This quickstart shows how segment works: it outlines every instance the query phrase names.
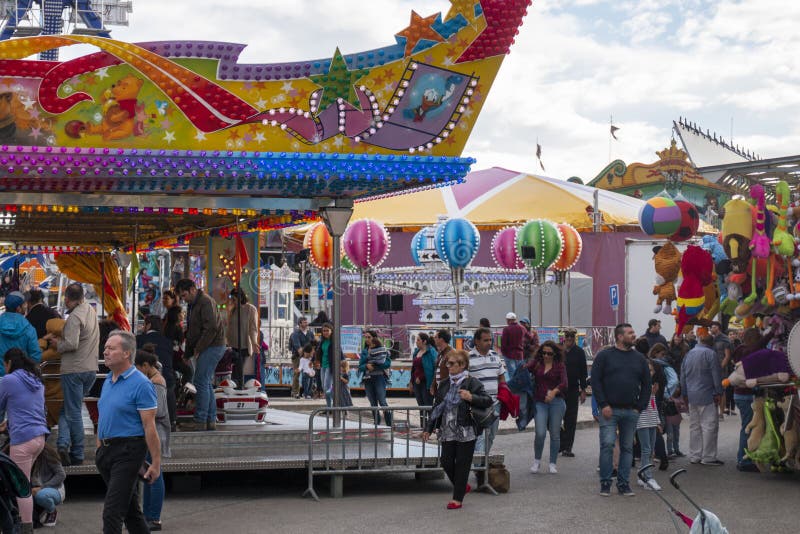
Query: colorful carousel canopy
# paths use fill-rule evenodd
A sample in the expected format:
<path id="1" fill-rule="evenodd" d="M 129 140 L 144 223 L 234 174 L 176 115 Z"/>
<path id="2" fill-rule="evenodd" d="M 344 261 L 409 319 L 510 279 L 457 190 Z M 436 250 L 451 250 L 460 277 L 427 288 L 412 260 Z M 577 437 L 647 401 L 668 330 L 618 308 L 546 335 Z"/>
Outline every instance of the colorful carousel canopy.
<path id="1" fill-rule="evenodd" d="M 566 181 L 494 167 L 470 173 L 464 183 L 420 191 L 400 197 L 387 197 L 356 203 L 354 218 L 376 218 L 389 227 L 403 227 L 410 230 L 435 223 L 438 215 L 467 218 L 480 228 L 487 229 L 522 223 L 533 218 L 539 218 L 568 223 L 579 229 L 590 229 L 592 225 L 591 213 L 594 192 L 599 190 L 599 209 L 602 213 L 604 230 L 638 227 L 638 213 L 643 201 L 634 198 Z"/>
<path id="2" fill-rule="evenodd" d="M 129 43 L 88 35 L 49 35 L 0 41 L 0 246 L 20 249 L 27 245 L 78 245 L 91 248 L 168 246 L 200 235 L 272 229 L 316 219 L 320 209 L 335 206 L 348 209 L 354 200 L 461 182 L 474 161 L 461 154 L 531 0 L 454 1 L 446 13 L 412 15 L 406 29 L 388 38 L 384 47 L 347 54 L 327 49 L 328 56 L 285 63 L 246 64 L 239 60 L 245 45 L 197 40 Z M 31 60 L 37 54 L 75 45 L 95 47 L 95 52 L 65 61 Z"/>

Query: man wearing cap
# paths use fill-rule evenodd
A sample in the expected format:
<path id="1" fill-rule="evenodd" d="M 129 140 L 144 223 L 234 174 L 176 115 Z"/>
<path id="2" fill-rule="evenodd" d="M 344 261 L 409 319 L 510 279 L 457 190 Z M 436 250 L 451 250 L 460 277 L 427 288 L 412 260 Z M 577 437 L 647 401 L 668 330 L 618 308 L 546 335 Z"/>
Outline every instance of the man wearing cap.
<path id="1" fill-rule="evenodd" d="M 98 369 L 100 335 L 97 316 L 93 307 L 85 301 L 83 286 L 78 283 L 71 283 L 64 292 L 64 302 L 69 314 L 64 326 L 61 338 L 49 333 L 44 339 L 50 343 L 54 343 L 61 356 L 61 384 L 64 402 L 59 419 L 59 428 L 57 445 L 63 465 L 81 465 L 84 459 L 84 432 L 82 412 L 83 400 L 95 382 Z"/>
<path id="2" fill-rule="evenodd" d="M 508 380 L 513 377 L 517 369 L 524 361 L 524 343 L 528 333 L 526 329 L 517 322 L 517 317 L 515 313 L 509 312 L 506 316 L 507 325 L 502 331 L 500 348 L 506 367 L 506 379 Z"/>
<path id="3" fill-rule="evenodd" d="M 587 358 L 584 350 L 576 344 L 576 330 L 570 328 L 565 331 L 564 336 L 565 363 L 566 367 L 568 388 L 565 396 L 566 404 L 566 410 L 564 418 L 564 427 L 561 432 L 561 438 L 560 443 L 563 456 L 568 457 L 574 457 L 572 450 L 575 435 L 579 401 L 582 405 L 586 399 L 587 377 Z"/>
<path id="4" fill-rule="evenodd" d="M 41 359 L 41 351 L 35 329 L 23 315 L 23 305 L 25 301 L 24 295 L 17 290 L 7 295 L 5 301 L 6 313 L 0 314 L 0 358 L 3 358 L 7 351 L 12 348 L 17 348 L 22 350 L 32 359 L 38 363 Z M 0 376 L 5 375 L 5 367 L 0 365 Z"/>
<path id="5" fill-rule="evenodd" d="M 660 334 L 661 325 L 661 321 L 655 318 L 648 321 L 648 329 L 644 336 L 647 340 L 650 348 L 654 347 L 658 343 L 662 344 L 668 348 L 669 344 L 663 335 Z"/>

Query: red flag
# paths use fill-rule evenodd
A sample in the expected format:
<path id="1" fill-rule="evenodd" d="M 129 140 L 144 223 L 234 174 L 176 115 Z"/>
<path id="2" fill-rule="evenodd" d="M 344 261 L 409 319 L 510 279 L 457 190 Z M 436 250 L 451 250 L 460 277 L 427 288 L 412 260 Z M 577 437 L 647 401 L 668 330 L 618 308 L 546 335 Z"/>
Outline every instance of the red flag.
<path id="1" fill-rule="evenodd" d="M 235 234 L 235 267 L 237 279 L 237 283 L 241 280 L 242 272 L 245 271 L 249 262 L 249 256 L 247 248 L 240 234 Z"/>

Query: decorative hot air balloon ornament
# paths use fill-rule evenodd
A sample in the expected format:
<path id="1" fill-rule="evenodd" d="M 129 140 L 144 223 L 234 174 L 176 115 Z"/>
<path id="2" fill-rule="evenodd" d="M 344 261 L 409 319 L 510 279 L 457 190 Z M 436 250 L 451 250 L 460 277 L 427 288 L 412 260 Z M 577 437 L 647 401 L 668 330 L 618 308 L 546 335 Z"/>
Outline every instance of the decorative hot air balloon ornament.
<path id="1" fill-rule="evenodd" d="M 562 223 L 556 225 L 561 237 L 562 243 L 562 252 L 560 257 L 551 265 L 555 273 L 555 281 L 557 285 L 563 285 L 566 281 L 567 272 L 571 270 L 577 262 L 580 257 L 582 250 L 582 239 L 579 232 L 572 226 L 566 223 Z"/>
<path id="2" fill-rule="evenodd" d="M 362 279 L 367 279 L 372 270 L 380 265 L 386 258 L 390 249 L 390 237 L 382 223 L 369 219 L 362 219 L 350 223 L 344 233 L 342 239 L 343 250 L 350 262 L 362 275 Z"/>
<path id="3" fill-rule="evenodd" d="M 579 232 L 572 226 L 565 223 L 561 223 L 556 225 L 561 237 L 562 243 L 562 249 L 561 256 L 553 263 L 552 268 L 555 274 L 555 282 L 559 290 L 559 325 L 564 326 L 563 303 L 564 284 L 568 284 L 570 271 L 577 262 L 580 257 L 582 250 L 582 239 Z M 571 324 L 571 310 L 568 290 L 567 301 L 567 324 Z"/>
<path id="4" fill-rule="evenodd" d="M 333 266 L 333 246 L 332 239 L 324 223 L 319 222 L 312 225 L 307 231 L 304 237 L 303 243 L 303 247 L 309 249 L 309 260 L 313 266 L 320 270 L 330 270 Z"/>
<path id="5" fill-rule="evenodd" d="M 456 298 L 456 328 L 460 328 L 460 287 L 464 279 L 464 271 L 470 264 L 478 252 L 480 245 L 480 234 L 474 224 L 464 218 L 454 218 L 441 223 L 435 227 L 435 246 L 439 257 L 451 270 L 453 286 Z"/>
<path id="6" fill-rule="evenodd" d="M 516 244 L 517 227 L 508 227 L 497 232 L 493 238 L 492 243 L 491 250 L 494 261 L 500 268 L 510 270 L 517 270 L 525 268 L 525 266 L 518 254 Z"/>
<path id="7" fill-rule="evenodd" d="M 562 251 L 562 242 L 561 235 L 556 225 L 549 221 L 538 219 L 528 222 L 518 230 L 516 243 L 518 254 L 530 270 L 533 277 L 533 281 L 537 286 L 545 283 L 547 269 L 560 258 Z"/>

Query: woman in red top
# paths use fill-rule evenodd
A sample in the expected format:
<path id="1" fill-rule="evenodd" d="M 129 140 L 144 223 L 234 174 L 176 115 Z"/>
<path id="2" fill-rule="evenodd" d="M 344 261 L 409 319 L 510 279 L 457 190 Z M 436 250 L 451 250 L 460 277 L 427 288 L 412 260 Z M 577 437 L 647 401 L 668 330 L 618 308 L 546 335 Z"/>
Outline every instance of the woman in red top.
<path id="1" fill-rule="evenodd" d="M 534 452 L 535 456 L 534 463 L 530 469 L 531 473 L 538 473 L 547 432 L 549 431 L 550 439 L 549 472 L 553 474 L 557 473 L 556 463 L 560 447 L 560 431 L 566 408 L 564 395 L 567 390 L 568 384 L 566 368 L 563 362 L 563 355 L 559 346 L 552 341 L 545 341 L 538 349 L 534 358 L 526 364 L 535 381 L 535 388 L 534 399 L 536 403 Z"/>

